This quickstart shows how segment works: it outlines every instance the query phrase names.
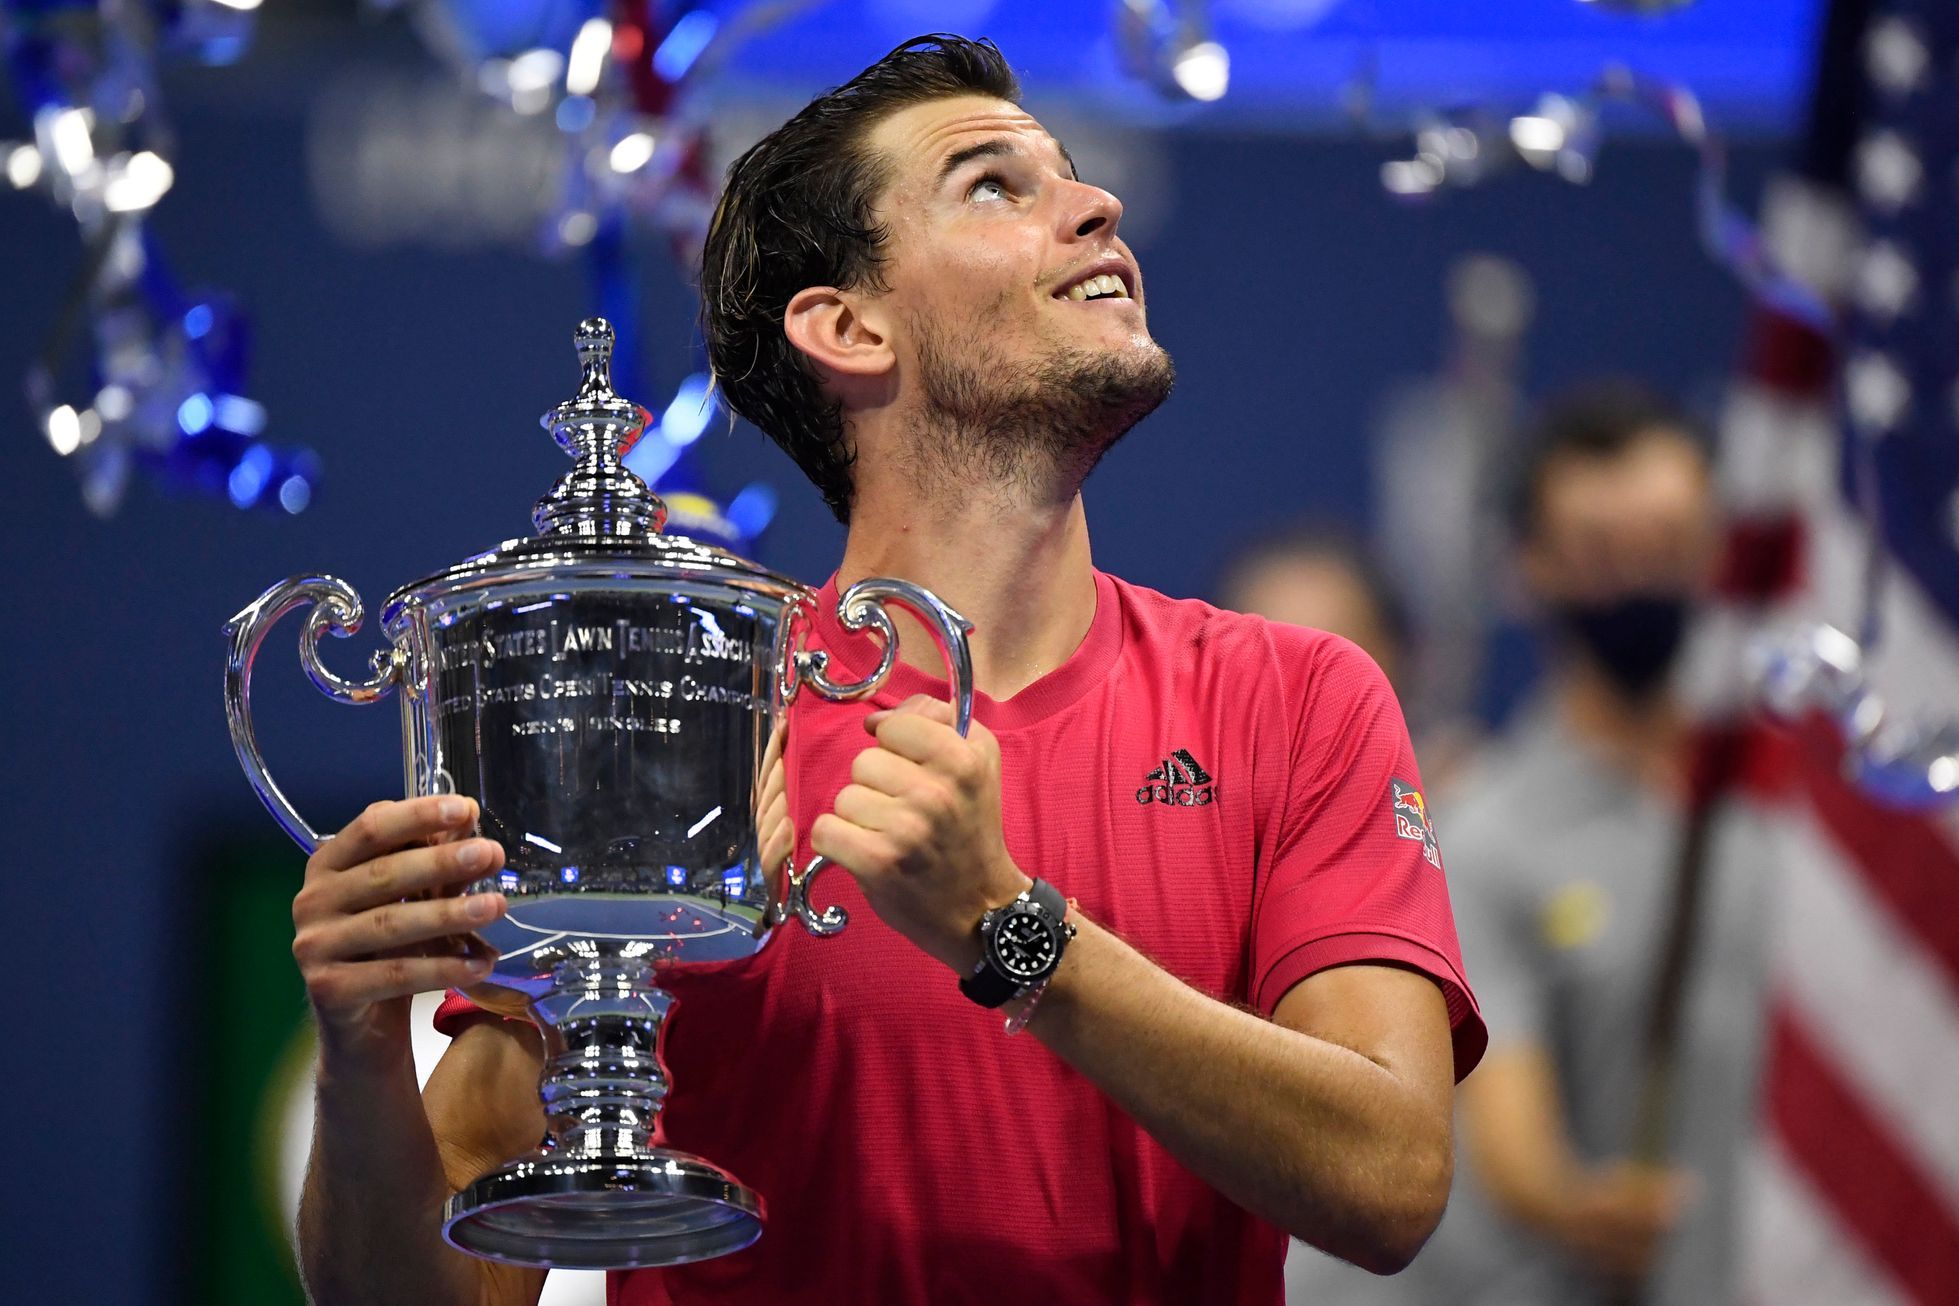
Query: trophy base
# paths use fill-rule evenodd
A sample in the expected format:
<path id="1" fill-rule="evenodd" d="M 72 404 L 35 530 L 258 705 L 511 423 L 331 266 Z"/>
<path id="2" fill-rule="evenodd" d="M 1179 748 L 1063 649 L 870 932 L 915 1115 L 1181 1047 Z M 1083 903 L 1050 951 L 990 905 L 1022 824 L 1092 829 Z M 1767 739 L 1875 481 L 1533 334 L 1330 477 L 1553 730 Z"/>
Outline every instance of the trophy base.
<path id="1" fill-rule="evenodd" d="M 743 1249 L 760 1237 L 763 1222 L 761 1198 L 718 1167 L 682 1153 L 655 1149 L 641 1154 L 607 1157 L 540 1151 L 521 1157 L 454 1194 L 444 1206 L 444 1239 L 461 1250 L 488 1259 L 527 1266 L 608 1270 L 669 1266 L 712 1258 Z"/>

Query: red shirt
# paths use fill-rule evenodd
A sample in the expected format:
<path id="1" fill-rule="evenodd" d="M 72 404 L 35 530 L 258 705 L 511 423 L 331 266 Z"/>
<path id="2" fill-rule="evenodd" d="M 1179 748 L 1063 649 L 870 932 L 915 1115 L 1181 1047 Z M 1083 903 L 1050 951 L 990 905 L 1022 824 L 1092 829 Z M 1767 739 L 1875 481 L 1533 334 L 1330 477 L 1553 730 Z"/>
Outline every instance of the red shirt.
<path id="1" fill-rule="evenodd" d="M 1032 1036 L 1004 1037 L 999 1017 L 959 995 L 954 975 L 878 920 L 844 870 L 820 877 L 815 898 L 849 908 L 849 928 L 826 940 L 789 925 L 755 958 L 675 973 L 664 1052 L 675 1086 L 662 1117 L 667 1140 L 724 1166 L 765 1197 L 767 1228 L 755 1246 L 713 1262 L 612 1276 L 613 1306 L 856 1302 L 917 1306 L 1000 1302 L 1281 1303 L 1285 1234 L 1217 1194 Z M 1486 1036 L 1464 976 L 1442 873 L 1401 711 L 1378 668 L 1347 640 L 1163 596 L 1098 572 L 1096 613 L 1086 639 L 1065 665 L 1003 703 L 977 694 L 975 712 L 1001 742 L 1006 846 L 1022 870 L 1048 880 L 1093 918 L 1198 990 L 1268 1015 L 1291 986 L 1321 968 L 1365 959 L 1401 963 L 1433 977 L 1447 997 L 1459 1079 L 1479 1058 Z M 810 857 L 806 832 L 845 784 L 873 703 L 831 704 L 806 691 L 793 706 L 787 753 L 798 866 Z M 812 644 L 832 651 L 834 677 L 861 675 L 875 663 L 874 640 L 841 631 L 827 586 Z M 875 706 L 945 685 L 900 664 Z M 444 1016 L 468 1010 L 452 995 Z"/>

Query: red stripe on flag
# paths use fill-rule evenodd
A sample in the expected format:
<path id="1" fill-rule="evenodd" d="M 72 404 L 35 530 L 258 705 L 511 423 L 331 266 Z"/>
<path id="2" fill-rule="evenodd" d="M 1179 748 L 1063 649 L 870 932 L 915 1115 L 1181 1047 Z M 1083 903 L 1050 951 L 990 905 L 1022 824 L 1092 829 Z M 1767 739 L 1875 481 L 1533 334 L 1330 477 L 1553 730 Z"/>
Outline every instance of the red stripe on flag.
<path id="1" fill-rule="evenodd" d="M 1801 725 L 1800 780 L 1822 825 L 1843 852 L 1854 862 L 1860 879 L 1885 906 L 1896 924 L 1919 942 L 1942 971 L 1947 985 L 1959 997 L 1959 911 L 1953 910 L 1953 890 L 1959 883 L 1959 851 L 1947 840 L 1932 819 L 1920 813 L 1880 806 L 1846 780 L 1842 772 L 1843 738 L 1830 720 L 1816 715 Z"/>
<path id="2" fill-rule="evenodd" d="M 1803 520 L 1793 515 L 1787 517 L 1738 520 L 1729 526 L 1726 544 L 1716 580 L 1716 591 L 1729 600 L 1763 602 L 1781 598 L 1792 592 L 1803 575 L 1805 532 Z"/>
<path id="3" fill-rule="evenodd" d="M 1913 1301 L 1927 1306 L 1948 1306 L 1959 1301 L 1959 1221 L 1940 1193 L 1835 1068 L 1789 1004 L 1779 1001 L 1772 1010 L 1768 1034 L 1767 1113 L 1793 1165 L 1811 1181 L 1830 1210 Z"/>
<path id="4" fill-rule="evenodd" d="M 1732 792 L 1740 792 L 1767 807 L 1788 803 L 1801 792 L 1797 773 L 1801 764 L 1795 739 L 1787 729 L 1754 716 L 1737 721 L 1702 721 L 1693 728 L 1687 741 L 1687 793 L 1692 804 L 1714 801 Z"/>
<path id="5" fill-rule="evenodd" d="M 1769 308 L 1759 307 L 1751 316 L 1744 345 L 1743 374 L 1771 390 L 1795 397 L 1819 397 L 1827 394 L 1835 381 L 1837 357 L 1832 341 L 1809 326 Z"/>

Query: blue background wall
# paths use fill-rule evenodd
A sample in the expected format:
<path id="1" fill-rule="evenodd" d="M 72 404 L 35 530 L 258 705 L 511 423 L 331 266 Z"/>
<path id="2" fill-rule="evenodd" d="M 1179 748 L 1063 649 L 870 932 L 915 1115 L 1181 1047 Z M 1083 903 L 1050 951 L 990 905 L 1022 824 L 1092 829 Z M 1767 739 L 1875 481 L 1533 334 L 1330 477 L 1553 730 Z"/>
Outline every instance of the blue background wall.
<path id="1" fill-rule="evenodd" d="M 0 404 L 6 474 L 0 685 L 5 685 L 7 877 L 15 987 L 7 1079 L 13 1124 L 4 1229 L 19 1274 L 9 1300 L 156 1301 L 172 1258 L 166 1213 L 183 1196 L 173 1159 L 187 1134 L 246 1123 L 175 1118 L 182 1057 L 200 1016 L 178 984 L 198 963 L 186 954 L 185 853 L 213 825 L 257 829 L 265 820 L 238 774 L 220 712 L 221 623 L 269 583 L 293 572 L 324 569 L 354 582 L 374 608 L 392 587 L 528 527 L 528 508 L 562 463 L 534 417 L 571 390 L 570 328 L 591 306 L 577 269 L 512 254 L 354 253 L 325 236 L 307 203 L 300 116 L 326 56 L 228 82 L 208 78 L 174 87 L 183 138 L 177 185 L 156 218 L 184 276 L 232 288 L 252 309 L 259 335 L 254 384 L 282 439 L 313 444 L 327 458 L 326 487 L 303 516 L 243 515 L 215 501 L 167 499 L 140 484 L 114 520 L 88 517 L 68 471 L 35 435 L 24 404 Z M 1234 539 L 1305 514 L 1358 520 L 1366 508 L 1365 432 L 1386 386 L 1433 366 L 1443 332 L 1442 275 L 1454 256 L 1476 249 L 1510 254 L 1534 274 L 1541 302 L 1528 365 L 1534 392 L 1606 367 L 1685 389 L 1722 374 L 1732 356 L 1741 298 L 1693 242 L 1688 156 L 1659 142 L 1609 145 L 1595 184 L 1582 190 L 1529 175 L 1422 210 L 1390 205 L 1375 180 L 1384 145 L 1186 130 L 1168 145 L 1175 212 L 1139 251 L 1149 282 L 1152 326 L 1179 362 L 1179 391 L 1095 475 L 1087 491 L 1100 565 L 1175 594 L 1197 593 Z M 367 800 L 399 793 L 395 708 L 341 709 L 318 699 L 293 664 L 291 622 L 260 661 L 259 725 L 280 780 L 318 826 L 336 827 Z M 20 375 L 78 259 L 72 225 L 39 203 L 0 195 L 0 378 Z M 789 464 L 745 427 L 706 436 L 699 450 L 705 475 L 724 488 L 761 475 L 783 490 L 783 512 L 758 553 L 769 566 L 820 581 L 838 553 L 839 533 Z M 684 372 L 692 299 L 652 246 L 647 261 L 645 367 L 658 400 Z M 374 648 L 372 630 L 327 652 L 352 673 Z M 1767 170 L 1771 148 L 1743 150 L 1744 179 Z"/>

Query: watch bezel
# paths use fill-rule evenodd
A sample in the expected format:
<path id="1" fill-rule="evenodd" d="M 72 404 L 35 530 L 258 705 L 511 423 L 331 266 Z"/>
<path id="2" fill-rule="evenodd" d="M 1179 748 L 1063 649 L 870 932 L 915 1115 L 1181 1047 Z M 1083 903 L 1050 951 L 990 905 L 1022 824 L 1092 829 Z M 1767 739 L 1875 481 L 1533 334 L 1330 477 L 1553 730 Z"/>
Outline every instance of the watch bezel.
<path id="1" fill-rule="evenodd" d="M 1003 907 L 985 931 L 986 961 L 1003 977 L 1023 988 L 1037 982 L 1055 968 L 1060 958 L 1064 926 L 1044 907 L 1026 895 Z M 1046 956 L 1036 968 L 1026 969 L 1009 961 L 1001 952 L 1001 938 L 1010 921 L 1031 918 L 1038 922 L 1046 938 Z"/>

